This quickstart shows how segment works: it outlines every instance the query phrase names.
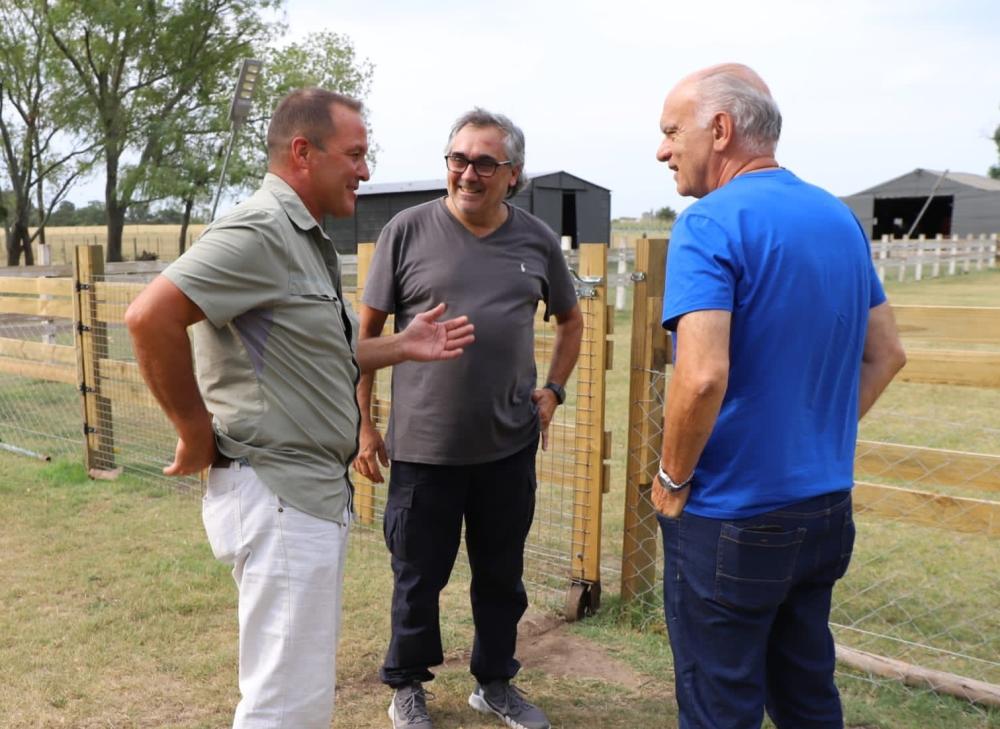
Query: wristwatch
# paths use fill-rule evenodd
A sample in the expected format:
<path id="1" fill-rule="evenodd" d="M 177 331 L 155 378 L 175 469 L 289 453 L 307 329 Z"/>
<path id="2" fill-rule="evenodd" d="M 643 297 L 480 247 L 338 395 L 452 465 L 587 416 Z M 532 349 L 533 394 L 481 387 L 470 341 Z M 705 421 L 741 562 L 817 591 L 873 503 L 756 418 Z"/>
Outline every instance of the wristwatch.
<path id="1" fill-rule="evenodd" d="M 680 482 L 674 482 L 666 472 L 661 463 L 656 476 L 663 488 L 671 492 L 677 492 L 682 490 L 690 485 L 693 479 L 694 473 L 692 472 L 687 478 Z"/>
<path id="2" fill-rule="evenodd" d="M 565 390 L 563 386 L 549 380 L 543 387 L 543 389 L 547 389 L 553 392 L 559 405 L 563 404 L 565 400 Z"/>

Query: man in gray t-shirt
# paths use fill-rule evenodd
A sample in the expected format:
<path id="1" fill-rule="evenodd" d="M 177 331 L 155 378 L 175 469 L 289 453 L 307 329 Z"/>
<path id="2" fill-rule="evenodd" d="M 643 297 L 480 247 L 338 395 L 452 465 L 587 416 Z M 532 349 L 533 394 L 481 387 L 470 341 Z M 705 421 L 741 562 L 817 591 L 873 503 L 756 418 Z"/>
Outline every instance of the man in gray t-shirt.
<path id="1" fill-rule="evenodd" d="M 379 464 L 392 463 L 384 526 L 395 578 L 392 608 L 392 637 L 381 672 L 382 681 L 396 690 L 389 711 L 396 728 L 431 729 L 422 683 L 434 678 L 429 668 L 443 662 L 437 601 L 454 565 L 464 520 L 472 575 L 471 598 L 476 631 L 470 667 L 478 683 L 468 702 L 475 709 L 501 717 L 511 726 L 546 729 L 550 724 L 542 711 L 527 702 L 510 681 L 521 666 L 514 657 L 518 621 L 528 605 L 522 579 L 524 545 L 534 513 L 535 455 L 539 437 L 546 448 L 548 426 L 579 353 L 583 322 L 569 272 L 554 233 L 538 218 L 504 202 L 523 186 L 524 141 L 522 132 L 505 117 L 476 108 L 455 122 L 447 148 L 448 196 L 402 211 L 385 227 L 379 238 L 362 299 L 360 339 L 378 337 L 389 313 L 394 313 L 397 332 L 418 312 L 440 303 L 475 322 L 477 342 L 459 359 L 429 367 L 403 362 L 393 369 L 391 413 L 386 445 L 370 421 L 371 377 L 362 376 L 358 391 L 361 414 L 360 450 L 354 468 L 374 482 L 382 482 Z M 556 320 L 556 336 L 546 384 L 538 389 L 534 355 L 534 323 L 539 301 Z"/>

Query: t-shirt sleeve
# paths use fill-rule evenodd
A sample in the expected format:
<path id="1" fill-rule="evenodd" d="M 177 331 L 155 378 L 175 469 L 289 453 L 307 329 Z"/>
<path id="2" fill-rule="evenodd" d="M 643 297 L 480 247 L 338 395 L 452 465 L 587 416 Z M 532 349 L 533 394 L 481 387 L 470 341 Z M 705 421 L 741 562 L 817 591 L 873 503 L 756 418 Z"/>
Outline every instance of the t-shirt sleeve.
<path id="1" fill-rule="evenodd" d="M 674 223 L 668 251 L 662 322 L 665 329 L 675 330 L 679 318 L 685 314 L 699 310 L 733 310 L 736 285 L 738 260 L 729 237 L 719 225 L 710 219 L 699 215 L 683 215 Z"/>
<path id="2" fill-rule="evenodd" d="M 163 274 L 197 305 L 214 326 L 223 327 L 236 317 L 250 310 L 272 306 L 284 298 L 288 289 L 288 268 L 283 244 L 267 226 L 269 219 L 257 221 L 259 225 L 248 219 L 241 219 L 209 230 L 181 257 L 164 270 Z"/>
<path id="3" fill-rule="evenodd" d="M 369 268 L 362 295 L 362 303 L 374 309 L 393 314 L 396 309 L 395 262 L 400 236 L 398 227 L 391 221 L 382 230 L 377 240 L 375 250 Z"/>
<path id="4" fill-rule="evenodd" d="M 547 277 L 548 283 L 544 317 L 546 322 L 551 315 L 560 316 L 569 312 L 577 303 L 577 295 L 567 262 L 557 239 L 553 236 L 551 241 L 548 264 Z"/>

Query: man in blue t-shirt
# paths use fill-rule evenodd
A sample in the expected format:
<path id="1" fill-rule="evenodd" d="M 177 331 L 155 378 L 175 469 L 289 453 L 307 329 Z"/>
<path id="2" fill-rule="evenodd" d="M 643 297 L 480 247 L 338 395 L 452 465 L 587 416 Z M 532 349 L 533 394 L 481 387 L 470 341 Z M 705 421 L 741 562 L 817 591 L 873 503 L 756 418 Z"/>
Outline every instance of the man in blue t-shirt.
<path id="1" fill-rule="evenodd" d="M 747 66 L 727 64 L 702 70 L 682 80 L 666 98 L 661 119 L 663 138 L 656 157 L 674 170 L 678 193 L 699 198 L 674 224 L 668 258 L 662 326 L 674 333 L 676 356 L 667 396 L 661 466 L 652 490 L 665 544 L 664 602 L 674 659 L 680 727 L 760 728 L 765 707 L 777 727 L 842 728 L 840 698 L 833 680 L 835 653 L 828 623 L 833 584 L 846 572 L 855 539 L 850 500 L 857 424 L 905 362 L 890 306 L 873 269 L 867 238 L 849 209 L 836 198 L 779 167 L 774 157 L 782 116 L 763 80 Z"/>

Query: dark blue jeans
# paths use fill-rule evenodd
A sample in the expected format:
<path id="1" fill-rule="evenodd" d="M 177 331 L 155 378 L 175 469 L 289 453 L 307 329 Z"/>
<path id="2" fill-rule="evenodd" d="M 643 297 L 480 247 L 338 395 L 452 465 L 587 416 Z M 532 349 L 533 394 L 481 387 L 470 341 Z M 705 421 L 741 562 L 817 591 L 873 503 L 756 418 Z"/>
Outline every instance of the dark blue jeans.
<path id="1" fill-rule="evenodd" d="M 383 682 L 394 688 L 413 681 L 429 681 L 435 676 L 428 669 L 444 662 L 439 622 L 439 593 L 448 583 L 460 542 L 464 519 L 466 546 L 472 575 L 470 593 L 475 632 L 469 669 L 480 683 L 513 677 L 521 666 L 514 657 L 518 622 L 529 604 L 522 580 L 524 545 L 534 516 L 536 484 L 535 467 L 536 442 L 503 460 L 483 464 L 452 466 L 393 461 L 384 520 L 384 533 L 394 575 L 391 618 L 392 634 L 380 675 Z"/>
<path id="2" fill-rule="evenodd" d="M 833 584 L 846 572 L 853 548 L 855 534 L 849 490 L 827 494 L 749 519 L 725 521 L 683 513 L 677 520 L 659 517 L 665 552 L 664 591 L 665 614 L 674 658 L 680 729 L 760 729 L 765 708 L 778 729 L 842 729 L 843 723 L 839 694 L 834 683 L 835 651 L 828 624 Z"/>

